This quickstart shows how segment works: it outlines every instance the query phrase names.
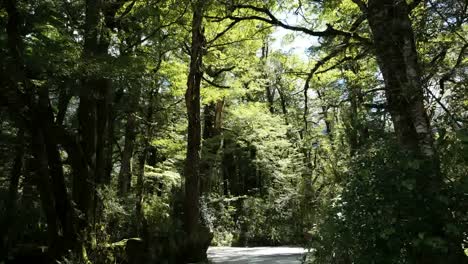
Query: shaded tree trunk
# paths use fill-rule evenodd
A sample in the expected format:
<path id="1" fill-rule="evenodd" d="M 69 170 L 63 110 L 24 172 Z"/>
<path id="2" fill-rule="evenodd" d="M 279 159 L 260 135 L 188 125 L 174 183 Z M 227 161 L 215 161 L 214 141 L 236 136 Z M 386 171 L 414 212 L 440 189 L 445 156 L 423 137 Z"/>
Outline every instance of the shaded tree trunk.
<path id="1" fill-rule="evenodd" d="M 418 228 L 422 228 L 419 232 L 444 240 L 447 252 L 427 245 L 413 246 L 411 250 L 416 263 L 467 263 L 467 259 L 461 248 L 462 238 L 447 234 L 443 227 L 450 218 L 451 213 L 439 200 L 444 182 L 441 176 L 438 158 L 433 143 L 432 131 L 424 104 L 424 97 L 421 79 L 421 73 L 412 25 L 409 16 L 409 8 L 406 1 L 392 0 L 369 0 L 368 7 L 368 20 L 371 28 L 379 66 L 384 78 L 386 96 L 389 110 L 391 115 L 396 136 L 401 149 L 406 151 L 418 158 L 424 168 L 415 178 L 417 185 L 415 189 L 424 199 L 417 201 L 421 209 Z"/>
<path id="2" fill-rule="evenodd" d="M 421 72 L 416 49 L 413 30 L 409 16 L 409 9 L 405 2 L 394 0 L 374 1 L 369 1 L 369 15 L 368 19 L 372 30 L 379 66 L 384 78 L 386 96 L 396 135 L 401 147 L 405 149 L 431 158 L 435 157 L 435 153 L 429 120 L 423 103 L 424 97 L 421 79 Z"/>
<path id="3" fill-rule="evenodd" d="M 143 212 L 142 207 L 144 196 L 144 176 L 145 166 L 150 148 L 150 141 L 153 135 L 153 116 L 155 95 L 159 92 L 157 91 L 151 91 L 149 96 L 148 107 L 146 117 L 146 124 L 145 135 L 143 140 L 142 151 L 139 157 L 138 164 L 138 170 L 136 188 L 136 208 L 137 228 L 137 232 L 142 236 L 145 232 L 145 218 Z"/>
<path id="4" fill-rule="evenodd" d="M 132 162 L 134 149 L 134 145 L 136 136 L 136 119 L 133 113 L 127 115 L 127 120 L 125 128 L 125 136 L 124 147 L 123 151 L 121 155 L 121 164 L 118 181 L 119 191 L 119 195 L 123 196 L 128 193 L 131 186 L 132 168 Z"/>
<path id="5" fill-rule="evenodd" d="M 199 204 L 200 194 L 200 159 L 201 137 L 200 102 L 200 90 L 202 75 L 202 61 L 206 43 L 203 31 L 204 31 L 202 23 L 205 4 L 204 0 L 197 0 L 192 5 L 193 10 L 192 27 L 192 38 L 190 56 L 191 56 L 185 97 L 188 119 L 187 151 L 184 171 L 185 181 L 184 222 L 184 226 L 187 236 L 184 247 L 186 262 L 193 262 L 202 261 L 206 259 L 206 252 L 211 240 L 211 235 L 208 230 L 201 225 Z"/>
<path id="6" fill-rule="evenodd" d="M 347 128 L 347 130 L 346 134 L 347 134 L 350 147 L 350 155 L 354 155 L 357 150 L 359 146 L 358 121 L 358 104 L 357 97 L 355 89 L 355 87 L 350 86 L 349 89 L 349 94 L 350 106 L 349 110 L 348 119 L 349 121 L 345 124 Z"/>
<path id="7" fill-rule="evenodd" d="M 269 111 L 273 114 L 275 111 L 274 105 L 275 89 L 272 85 L 271 81 L 267 80 L 267 82 L 265 86 L 266 97 Z M 266 67 L 267 61 L 269 54 L 269 52 L 268 39 L 265 39 L 263 43 L 262 50 L 261 59 L 263 63 L 263 66 Z M 268 80 L 268 76 L 265 72 L 264 77 Z"/>
<path id="8" fill-rule="evenodd" d="M 145 168 L 145 164 L 148 154 L 148 149 L 149 147 L 145 140 L 143 148 L 138 160 L 138 170 L 137 174 L 136 193 L 136 219 L 137 225 L 136 227 L 138 236 L 143 236 L 144 232 L 145 221 L 142 207 L 143 203 L 144 195 L 144 180 Z"/>
<path id="9" fill-rule="evenodd" d="M 95 101 L 95 94 L 94 87 L 98 87 L 96 81 L 88 77 L 82 81 L 83 83 L 80 88 L 78 113 L 79 143 L 82 150 L 74 159 L 82 160 L 72 163 L 76 166 L 85 166 L 82 168 L 74 167 L 73 192 L 73 197 L 78 207 L 84 214 L 87 222 L 94 218 L 94 211 L 92 205 L 95 198 L 95 187 L 96 163 L 97 125 L 96 121 L 97 111 Z M 98 54 L 98 29 L 100 18 L 100 9 L 99 5 L 100 1 L 86 0 L 86 6 L 84 32 L 84 43 L 83 56 L 85 60 L 92 64 L 92 58 Z"/>
<path id="10" fill-rule="evenodd" d="M 322 109 L 322 113 L 325 125 L 325 132 L 328 137 L 329 137 L 331 143 L 332 149 L 334 145 L 333 143 L 334 137 L 332 129 L 332 123 L 330 119 L 329 112 L 329 106 L 328 106 L 324 104 L 326 102 L 323 100 L 322 91 L 321 93 L 318 89 L 317 91 L 317 95 L 320 100 L 321 100 L 323 105 L 321 107 Z"/>
<path id="11" fill-rule="evenodd" d="M 290 124 L 289 123 L 288 118 L 287 99 L 283 91 L 279 87 L 278 92 L 281 105 L 282 113 L 284 117 L 286 125 Z M 281 77 L 277 77 L 279 78 L 279 82 Z"/>
<path id="12" fill-rule="evenodd" d="M 363 100 L 361 91 L 360 87 L 355 86 L 354 84 L 350 83 L 348 89 L 350 105 L 346 120 L 345 125 L 346 129 L 346 133 L 348 140 L 350 148 L 350 154 L 353 155 L 363 146 L 368 138 L 368 129 L 367 125 L 364 120 L 360 117 L 360 113 L 362 110 L 362 106 Z"/>
<path id="13" fill-rule="evenodd" d="M 57 231 L 60 239 L 56 247 L 57 253 L 57 257 L 62 256 L 67 253 L 68 250 L 77 248 L 77 241 L 76 224 L 74 210 L 66 187 L 62 161 L 60 154 L 58 138 L 55 133 L 54 116 L 53 111 L 50 105 L 49 96 L 49 92 L 47 87 L 39 87 L 39 99 L 35 117 L 36 119 L 34 128 L 40 130 L 43 134 L 43 143 L 45 146 L 45 153 L 47 156 L 48 176 L 49 175 L 53 201 L 55 206 L 55 216 L 57 220 L 58 227 Z"/>
<path id="14" fill-rule="evenodd" d="M 203 145 L 202 150 L 202 154 L 205 157 L 201 160 L 200 171 L 200 190 L 201 194 L 210 190 L 212 184 L 212 180 L 213 170 L 216 165 L 217 159 L 217 155 L 218 151 L 221 146 L 221 138 L 218 137 L 221 135 L 222 115 L 224 103 L 224 100 L 219 100 L 215 103 L 213 102 L 205 106 L 204 111 Z"/>
<path id="15" fill-rule="evenodd" d="M 104 184 L 109 185 L 112 179 L 112 174 L 114 166 L 114 149 L 115 117 L 115 112 L 114 105 L 112 102 L 108 107 L 109 110 L 107 114 L 108 124 L 106 138 L 105 154 L 104 161 L 104 176 L 103 180 Z M 111 102 L 113 96 L 111 95 L 109 99 Z"/>
<path id="16" fill-rule="evenodd" d="M 124 147 L 123 151 L 121 155 L 121 166 L 118 179 L 119 191 L 120 195 L 125 195 L 129 190 L 131 186 L 132 166 L 132 160 L 134 149 L 135 142 L 137 131 L 137 121 L 135 115 L 139 100 L 141 91 L 141 87 L 137 87 L 134 95 L 130 95 L 129 111 L 126 113 L 127 119 L 125 127 L 125 136 Z"/>
<path id="17" fill-rule="evenodd" d="M 22 169 L 24 154 L 24 130 L 20 129 L 18 132 L 15 149 L 15 155 L 12 168 L 10 174 L 8 193 L 5 208 L 4 214 L 2 217 L 3 219 L 0 231 L 1 246 L 0 251 L 0 256 L 7 256 L 8 254 L 11 239 L 10 236 L 13 230 L 12 225 L 15 218 L 16 212 L 16 207 L 18 196 L 18 187 Z"/>
<path id="18" fill-rule="evenodd" d="M 58 249 L 57 249 L 59 241 L 57 221 L 55 210 L 55 200 L 53 199 L 48 169 L 48 162 L 43 131 L 39 128 L 32 139 L 32 153 L 34 158 L 37 180 L 36 180 L 40 196 L 42 207 L 46 216 L 48 240 L 49 254 L 53 257 L 57 256 Z"/>
<path id="19" fill-rule="evenodd" d="M 111 182 L 113 141 L 112 134 L 113 127 L 112 112 L 113 114 L 112 104 L 113 92 L 111 80 L 97 75 L 86 76 L 82 81 L 79 96 L 78 119 L 80 145 L 83 156 L 76 158 L 83 160 L 75 164 L 86 164 L 85 168 L 74 168 L 82 174 L 75 173 L 74 186 L 74 197 L 79 208 L 83 210 L 88 221 L 96 221 L 101 209 L 101 203 L 97 194 L 97 187 Z M 106 30 L 100 28 L 113 25 L 115 15 L 119 8 L 126 1 L 121 1 L 114 4 L 101 1 L 87 0 L 85 15 L 83 57 L 86 62 L 92 64 L 96 63 L 96 57 L 108 57 L 107 53 L 110 43 L 110 37 Z M 79 197 L 82 192 L 88 194 L 87 198 Z"/>
<path id="20" fill-rule="evenodd" d="M 202 74 L 202 59 L 204 50 L 205 38 L 203 34 L 203 28 L 202 24 L 203 16 L 203 10 L 204 6 L 203 1 L 197 1 L 193 6 L 191 57 L 189 72 L 187 83 L 187 89 L 185 97 L 188 119 L 188 128 L 187 151 L 184 173 L 185 179 L 185 228 L 188 234 L 195 232 L 199 222 L 199 172 L 200 156 L 201 134 L 200 109 L 200 90 Z"/>
<path id="21" fill-rule="evenodd" d="M 97 185 L 102 185 L 110 183 L 110 172 L 108 165 L 109 152 L 112 152 L 112 130 L 111 132 L 112 124 L 111 116 L 112 98 L 112 90 L 111 81 L 108 79 L 100 79 L 98 82 L 96 87 L 92 87 L 97 91 L 97 97 L 95 102 L 96 106 L 96 151 L 95 176 Z M 105 44 L 105 50 L 99 52 L 103 54 L 107 54 L 107 50 L 108 44 Z"/>
<path id="22" fill-rule="evenodd" d="M 5 1 L 8 17 L 8 24 L 7 28 L 9 52 L 14 59 L 9 65 L 13 73 L 9 89 L 20 95 L 17 103 L 22 103 L 28 112 L 28 117 L 20 121 L 22 126 L 28 129 L 32 139 L 31 149 L 36 167 L 37 183 L 40 195 L 42 207 L 46 216 L 49 247 L 49 254 L 54 259 L 64 255 L 69 249 L 73 249 L 77 242 L 74 226 L 75 221 L 72 207 L 66 189 L 62 163 L 54 131 L 54 115 L 49 103 L 49 92 L 47 86 L 36 87 L 27 79 L 25 65 L 22 56 L 23 49 L 20 31 L 21 19 L 15 1 Z M 19 82 L 24 89 L 24 93 L 20 90 Z"/>

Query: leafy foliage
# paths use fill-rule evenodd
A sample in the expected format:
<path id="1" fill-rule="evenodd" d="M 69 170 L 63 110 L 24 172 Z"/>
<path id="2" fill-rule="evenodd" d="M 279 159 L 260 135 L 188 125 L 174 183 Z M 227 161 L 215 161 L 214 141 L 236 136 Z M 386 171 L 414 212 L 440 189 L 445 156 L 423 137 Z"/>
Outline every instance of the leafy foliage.
<path id="1" fill-rule="evenodd" d="M 426 263 L 461 262 L 468 247 L 468 177 L 467 29 L 466 0 L 403 1 L 360 1 L 344 0 L 322 1 L 204 1 L 108 0 L 104 1 L 6 0 L 0 3 L 0 244 L 0 260 L 34 258 L 71 263 L 180 263 L 196 261 L 181 258 L 193 254 L 197 261 L 205 258 L 207 244 L 228 246 L 301 245 L 310 248 L 309 263 Z M 392 18 L 376 13 L 392 5 Z M 291 49 L 296 43 L 310 48 L 303 51 Z M 391 20 L 398 15 L 405 23 Z"/>

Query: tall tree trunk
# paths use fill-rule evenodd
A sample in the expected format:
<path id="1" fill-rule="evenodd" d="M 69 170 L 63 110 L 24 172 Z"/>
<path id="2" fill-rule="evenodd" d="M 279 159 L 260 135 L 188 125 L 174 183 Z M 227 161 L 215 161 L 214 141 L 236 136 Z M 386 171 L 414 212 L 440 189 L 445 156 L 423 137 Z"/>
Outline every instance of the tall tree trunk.
<path id="1" fill-rule="evenodd" d="M 39 99 L 37 106 L 35 118 L 39 119 L 34 121 L 38 124 L 36 128 L 43 131 L 43 142 L 45 145 L 45 149 L 47 156 L 48 173 L 50 178 L 51 189 L 55 206 L 55 210 L 58 226 L 58 230 L 61 240 L 59 245 L 57 245 L 57 257 L 63 255 L 70 249 L 76 249 L 77 245 L 77 236 L 75 226 L 75 218 L 74 209 L 70 200 L 65 182 L 65 178 L 62 161 L 58 145 L 58 136 L 56 136 L 54 126 L 54 116 L 53 111 L 50 105 L 49 96 L 49 92 L 47 87 L 38 87 Z"/>
<path id="2" fill-rule="evenodd" d="M 356 92 L 356 87 L 350 86 L 349 89 L 349 95 L 350 105 L 349 112 L 347 118 L 349 120 L 345 125 L 347 129 L 346 135 L 347 134 L 350 147 L 350 153 L 352 157 L 355 154 L 358 149 L 359 145 L 359 139 L 358 128 L 359 124 L 358 117 L 358 104 Z"/>
<path id="3" fill-rule="evenodd" d="M 264 75 L 264 77 L 267 81 L 265 87 L 266 97 L 269 111 L 273 114 L 275 111 L 274 105 L 275 89 L 272 85 L 271 81 L 267 79 L 270 78 L 266 72 L 262 75 Z M 266 38 L 263 42 L 261 58 L 263 66 L 264 66 L 264 71 L 266 71 L 267 61 L 269 54 L 268 38 Z"/>
<path id="4" fill-rule="evenodd" d="M 190 262 L 194 262 L 201 261 L 206 259 L 206 251 L 212 238 L 207 235 L 208 231 L 200 225 L 200 213 L 199 204 L 200 194 L 199 190 L 200 186 L 200 159 L 201 137 L 200 104 L 200 90 L 202 75 L 202 60 L 205 47 L 205 41 L 203 25 L 202 26 L 205 0 L 197 0 L 192 5 L 193 10 L 192 29 L 192 39 L 190 56 L 191 56 L 185 99 L 187 109 L 188 121 L 188 134 L 187 151 L 184 171 L 185 181 L 184 222 L 184 227 L 187 234 L 185 245 L 185 261 Z"/>
<path id="5" fill-rule="evenodd" d="M 274 114 L 275 113 L 274 102 L 275 93 L 276 89 L 273 87 L 272 86 L 270 82 L 269 82 L 266 87 L 266 95 L 268 103 L 268 108 L 270 113 Z"/>
<path id="6" fill-rule="evenodd" d="M 185 98 L 188 118 L 188 135 L 187 150 L 184 173 L 185 179 L 185 190 L 186 196 L 185 215 L 185 226 L 187 233 L 191 233 L 195 231 L 198 224 L 199 212 L 199 172 L 200 154 L 201 134 L 200 111 L 200 90 L 202 74 L 201 70 L 204 45 L 204 40 L 202 24 L 203 16 L 203 1 L 198 1 L 193 5 L 192 35 L 191 58 Z"/>
<path id="7" fill-rule="evenodd" d="M 136 224 L 137 234 L 142 237 L 144 233 L 144 226 L 145 221 L 142 207 L 143 203 L 144 195 L 144 183 L 145 165 L 148 154 L 149 145 L 147 139 L 143 144 L 142 152 L 138 160 L 138 170 L 137 174 L 136 193 L 136 208 L 135 206 L 136 214 L 136 218 L 137 226 Z"/>
<path id="8" fill-rule="evenodd" d="M 421 161 L 424 169 L 416 177 L 417 187 L 415 191 L 424 198 L 418 202 L 423 213 L 419 216 L 420 228 L 427 227 L 419 231 L 428 235 L 427 236 L 442 239 L 445 243 L 447 252 L 428 246 L 413 246 L 412 250 L 416 263 L 467 263 L 467 258 L 463 253 L 461 246 L 462 239 L 448 234 L 444 231 L 446 221 L 450 219 L 451 214 L 439 200 L 443 183 L 440 171 L 438 158 L 433 143 L 433 138 L 429 121 L 423 102 L 424 98 L 420 67 L 415 43 L 413 30 L 409 15 L 409 9 L 406 1 L 394 0 L 368 0 L 368 20 L 372 31 L 375 48 L 379 66 L 384 78 L 387 102 L 400 148 L 412 154 Z"/>
<path id="9" fill-rule="evenodd" d="M 203 116 L 203 140 L 202 153 L 203 157 L 200 162 L 200 195 L 202 195 L 209 190 L 210 181 L 211 175 L 211 166 L 213 163 L 213 158 L 212 154 L 213 150 L 212 142 L 210 141 L 214 136 L 215 110 L 215 105 L 212 101 L 204 107 Z"/>
<path id="10" fill-rule="evenodd" d="M 134 145 L 136 136 L 136 116 L 132 113 L 127 114 L 127 120 L 125 128 L 125 135 L 124 148 L 121 155 L 121 164 L 118 181 L 119 193 L 121 196 L 125 196 L 128 192 L 131 186 L 132 166 L 132 162 L 134 149 Z"/>
<path id="11" fill-rule="evenodd" d="M 363 101 L 361 89 L 349 80 L 347 81 L 349 85 L 348 90 L 349 96 L 350 106 L 345 118 L 347 121 L 345 122 L 346 132 L 350 148 L 350 155 L 353 156 L 357 150 L 361 148 L 366 141 L 368 137 L 368 128 L 365 120 L 360 117 L 360 113 L 362 110 L 362 105 Z"/>
<path id="12" fill-rule="evenodd" d="M 83 209 L 88 221 L 96 222 L 101 210 L 101 202 L 97 193 L 98 186 L 106 184 L 110 182 L 110 176 L 112 168 L 112 150 L 113 146 L 112 141 L 112 101 L 113 93 L 111 80 L 100 76 L 86 76 L 82 81 L 79 97 L 80 101 L 78 111 L 78 119 L 80 139 L 80 144 L 83 156 L 81 164 L 86 164 L 85 169 L 81 168 L 73 168 L 82 173 L 83 175 L 74 174 L 79 178 L 74 180 L 74 197 L 78 198 L 79 193 L 85 192 L 90 198 L 77 200 L 78 207 Z M 101 57 L 107 57 L 107 54 L 110 42 L 110 37 L 106 31 L 100 28 L 107 26 L 112 23 L 118 6 L 111 5 L 104 1 L 87 0 L 85 14 L 83 58 L 88 63 L 96 63 L 96 58 Z M 80 202 L 86 202 L 86 204 L 78 204 Z"/>
<path id="13" fill-rule="evenodd" d="M 97 91 L 97 97 L 95 102 L 96 106 L 96 152 L 95 175 L 97 185 L 103 185 L 110 182 L 110 175 L 106 174 L 110 172 L 107 167 L 108 165 L 107 159 L 109 150 L 112 146 L 111 138 L 108 137 L 111 136 L 110 130 L 112 126 L 110 118 L 111 116 L 112 96 L 112 92 L 110 80 L 106 79 L 101 79 L 96 82 L 97 86 L 92 88 Z M 106 47 L 106 51 L 99 52 L 107 54 L 107 44 Z"/>
<path id="14" fill-rule="evenodd" d="M 423 103 L 424 97 L 421 79 L 421 72 L 417 54 L 412 26 L 408 15 L 409 10 L 406 2 L 395 0 L 385 0 L 381 1 L 371 0 L 369 4 L 369 14 L 368 18 L 372 31 L 379 66 L 384 78 L 386 90 L 386 95 L 396 134 L 402 148 L 431 158 L 435 157 L 435 153 L 429 120 Z"/>
<path id="15" fill-rule="evenodd" d="M 204 117 L 203 140 L 202 153 L 206 158 L 201 159 L 200 170 L 200 191 L 202 195 L 206 192 L 210 190 L 212 184 L 212 180 L 213 170 L 216 165 L 217 159 L 217 153 L 221 145 L 221 138 L 218 137 L 221 133 L 222 117 L 222 113 L 224 104 L 224 100 L 218 100 L 216 103 L 212 102 L 204 107 Z"/>
<path id="16" fill-rule="evenodd" d="M 223 193 L 225 196 L 230 195 L 238 195 L 236 187 L 237 187 L 236 178 L 236 157 L 233 150 L 237 147 L 234 141 L 230 137 L 225 137 L 223 141 L 223 154 L 221 163 L 222 173 L 223 189 Z"/>
<path id="17" fill-rule="evenodd" d="M 43 129 L 38 129 L 34 135 L 32 135 L 33 139 L 31 147 L 34 159 L 37 178 L 36 180 L 40 196 L 42 207 L 46 217 L 49 248 L 48 251 L 52 258 L 56 257 L 59 250 L 57 249 L 59 242 L 57 220 L 55 209 L 55 201 L 54 199 L 49 176 L 47 154 L 45 144 Z"/>
<path id="18" fill-rule="evenodd" d="M 322 109 L 322 113 L 325 125 L 325 132 L 329 137 L 331 142 L 333 142 L 333 134 L 331 121 L 330 119 L 328 109 L 329 111 L 329 106 L 325 105 L 326 102 L 324 100 L 322 94 L 323 93 L 318 90 L 317 91 L 317 95 L 320 100 L 322 104 L 321 109 Z"/>
<path id="19" fill-rule="evenodd" d="M 141 87 L 137 86 L 136 89 L 135 94 L 131 94 L 130 97 L 129 109 L 126 114 L 127 118 L 125 129 L 125 135 L 124 148 L 121 155 L 121 164 L 118 181 L 119 191 L 120 195 L 125 195 L 129 190 L 131 186 L 132 166 L 132 161 L 136 136 L 137 132 L 137 122 L 135 114 L 137 109 L 141 91 Z"/>
<path id="20" fill-rule="evenodd" d="M 27 127 L 32 138 L 31 150 L 36 163 L 36 175 L 38 175 L 37 183 L 40 194 L 42 205 L 47 221 L 47 229 L 49 241 L 49 253 L 54 260 L 63 255 L 74 246 L 76 239 L 74 228 L 74 220 L 73 209 L 69 200 L 67 194 L 60 155 L 58 151 L 53 132 L 51 128 L 54 127 L 54 117 L 49 100 L 48 87 L 44 86 L 32 89 L 34 85 L 27 80 L 25 65 L 22 56 L 23 49 L 20 31 L 21 19 L 15 1 L 9 0 L 5 2 L 8 15 L 8 21 L 7 30 L 9 51 L 14 59 L 9 66 L 13 72 L 11 79 L 12 86 L 9 89 L 22 93 L 17 84 L 21 82 L 25 92 L 20 96 L 29 112 L 27 121 L 23 119 L 24 127 Z"/>
<path id="21" fill-rule="evenodd" d="M 83 150 L 75 156 L 76 161 L 72 164 L 76 166 L 83 166 L 82 168 L 78 167 L 74 167 L 73 192 L 73 196 L 78 207 L 84 213 L 87 223 L 94 218 L 94 211 L 92 207 L 95 195 L 95 174 L 97 134 L 97 125 L 96 121 L 97 111 L 95 101 L 95 94 L 94 87 L 97 87 L 96 81 L 87 76 L 82 82 L 79 95 L 78 120 L 80 147 Z M 93 58 L 98 54 L 98 32 L 100 17 L 100 1 L 86 0 L 85 22 L 84 29 L 84 40 L 83 59 L 89 63 L 93 63 Z M 102 130 L 98 132 L 104 133 Z"/>
<path id="22" fill-rule="evenodd" d="M 10 174 L 10 178 L 7 198 L 1 227 L 0 232 L 1 245 L 0 246 L 0 256 L 7 256 L 9 250 L 11 237 L 10 236 L 13 232 L 12 224 L 14 219 L 16 218 L 16 205 L 18 197 L 18 189 L 19 181 L 21 174 L 24 155 L 24 129 L 19 129 L 16 142 L 15 151 L 15 156 L 13 161 L 13 165 Z"/>
<path id="23" fill-rule="evenodd" d="M 107 120 L 108 123 L 106 137 L 105 155 L 104 160 L 104 174 L 103 183 L 106 185 L 111 184 L 114 161 L 113 159 L 114 155 L 114 144 L 115 122 L 115 115 L 114 104 L 110 103 L 108 106 Z M 112 94 L 109 98 L 110 101 L 114 101 L 112 99 Z"/>
<path id="24" fill-rule="evenodd" d="M 287 101 L 286 97 L 284 93 L 281 89 L 282 88 L 278 88 L 278 92 L 280 100 L 283 117 L 284 117 L 286 125 L 289 125 L 288 116 Z M 278 77 L 279 79 L 282 77 Z"/>
<path id="25" fill-rule="evenodd" d="M 150 92 L 147 111 L 146 116 L 146 126 L 144 138 L 142 144 L 142 152 L 140 155 L 138 162 L 138 167 L 136 189 L 136 209 L 137 227 L 137 231 L 141 237 L 145 232 L 145 218 L 142 210 L 142 206 L 144 197 L 144 177 L 145 165 L 148 157 L 148 153 L 150 149 L 150 141 L 153 136 L 153 115 L 154 109 L 155 97 L 158 92 L 157 89 Z"/>

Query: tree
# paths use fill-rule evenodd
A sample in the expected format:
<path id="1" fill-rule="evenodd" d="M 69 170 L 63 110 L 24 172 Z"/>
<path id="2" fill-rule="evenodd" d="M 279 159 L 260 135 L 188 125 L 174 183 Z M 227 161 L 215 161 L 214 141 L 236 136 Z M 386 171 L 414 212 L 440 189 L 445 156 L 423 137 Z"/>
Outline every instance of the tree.
<path id="1" fill-rule="evenodd" d="M 184 226 L 187 233 L 187 239 L 185 247 L 187 261 L 198 261 L 206 259 L 206 251 L 209 245 L 211 238 L 206 229 L 201 226 L 200 221 L 199 198 L 200 200 L 200 161 L 201 139 L 200 100 L 200 91 L 202 76 L 203 55 L 205 51 L 206 40 L 204 36 L 203 17 L 204 11 L 206 7 L 204 1 L 195 1 L 192 5 L 193 13 L 192 17 L 191 34 L 190 62 L 185 99 L 187 110 L 188 120 L 187 153 L 184 170 L 185 182 L 185 195 Z"/>
<path id="2" fill-rule="evenodd" d="M 399 1 L 395 0 L 275 1 L 78 0 L 18 1 L 2 0 L 0 7 L 0 97 L 0 213 L 1 260 L 104 263 L 172 263 L 204 261 L 208 245 L 264 245 L 305 244 L 313 249 L 311 263 L 465 263 L 468 214 L 466 188 L 467 161 L 466 30 L 468 4 L 461 0 Z M 307 41 L 311 46 L 303 51 L 288 48 Z M 290 31 L 284 39 L 278 27 Z"/>
<path id="3" fill-rule="evenodd" d="M 439 162 L 433 144 L 433 140 L 430 123 L 424 106 L 424 102 L 421 72 L 417 54 L 413 31 L 409 15 L 410 10 L 416 7 L 419 2 L 414 2 L 410 5 L 400 1 L 370 1 L 367 5 L 362 1 L 354 1 L 361 10 L 364 17 L 368 20 L 372 34 L 371 40 L 374 45 L 378 62 L 385 81 L 387 103 L 391 114 L 396 135 L 401 148 L 421 157 L 423 162 L 432 168 L 429 176 L 423 172 L 416 178 L 424 197 L 438 197 L 443 184 L 439 171 Z M 274 25 L 316 36 L 344 37 L 347 44 L 351 38 L 366 43 L 370 43 L 355 33 L 349 33 L 345 31 L 337 30 L 328 23 L 326 31 L 315 31 L 299 26 L 291 26 L 282 22 L 273 15 L 267 8 L 250 5 L 239 4 L 233 6 L 239 10 L 246 9 L 266 15 L 265 17 L 255 15 L 245 16 L 239 16 L 229 15 L 228 18 L 236 20 L 256 19 Z M 454 260 L 460 261 L 467 259 L 461 252 L 460 246 L 461 242 L 460 238 L 452 238 L 442 230 L 442 220 L 436 220 L 434 229 L 439 237 L 444 238 L 448 246 L 454 241 L 454 245 L 447 248 L 455 248 L 453 253 L 447 254 Z M 420 251 L 421 256 L 416 256 L 417 262 L 424 263 L 430 260 L 439 263 L 446 257 L 439 257 L 439 261 L 434 256 L 441 253 L 429 253 L 432 249 L 428 252 Z M 436 211 L 428 208 L 422 221 L 428 222 L 444 217 L 435 216 L 430 213 Z M 353 24 L 351 32 L 355 31 L 363 19 L 359 18 L 357 23 Z M 337 54 L 332 54 L 316 65 L 320 66 Z M 316 72 L 316 66 L 311 73 Z M 433 208 L 439 208 L 435 203 Z M 389 32 L 392 37 L 388 37 Z"/>
<path id="4" fill-rule="evenodd" d="M 422 171 L 416 180 L 419 192 L 425 197 L 440 197 L 443 184 L 443 180 L 440 174 L 439 159 L 433 144 L 432 129 L 425 109 L 424 102 L 421 72 L 412 26 L 409 17 L 410 8 L 405 2 L 395 1 L 369 1 L 367 11 L 369 24 L 372 31 L 374 44 L 379 65 L 385 81 L 385 89 L 389 110 L 392 117 L 393 124 L 400 147 L 413 153 L 423 161 L 424 166 L 429 166 L 427 171 Z M 415 258 L 418 263 L 443 263 L 447 261 L 462 263 L 468 261 L 460 246 L 462 239 L 452 237 L 444 230 L 443 223 L 446 213 L 441 213 L 443 205 L 439 204 L 433 199 L 430 206 L 422 204 L 426 209 L 421 217 L 421 222 L 433 222 L 432 228 L 423 231 L 445 240 L 448 252 L 438 252 L 434 248 L 416 249 Z M 392 38 L 388 38 L 388 34 L 392 34 Z"/>

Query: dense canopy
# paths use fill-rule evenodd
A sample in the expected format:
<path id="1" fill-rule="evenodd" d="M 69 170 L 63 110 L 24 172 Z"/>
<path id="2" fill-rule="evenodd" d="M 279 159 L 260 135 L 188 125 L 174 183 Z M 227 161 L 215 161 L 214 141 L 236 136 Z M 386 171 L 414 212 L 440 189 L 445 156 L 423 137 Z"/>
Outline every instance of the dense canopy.
<path id="1" fill-rule="evenodd" d="M 192 263 L 205 261 L 208 246 L 260 246 L 297 245 L 310 249 L 304 262 L 322 264 L 414 263 L 419 264 L 468 263 L 468 2 L 459 0 L 83 0 L 1 0 L 0 11 L 0 263 Z"/>

